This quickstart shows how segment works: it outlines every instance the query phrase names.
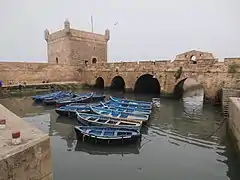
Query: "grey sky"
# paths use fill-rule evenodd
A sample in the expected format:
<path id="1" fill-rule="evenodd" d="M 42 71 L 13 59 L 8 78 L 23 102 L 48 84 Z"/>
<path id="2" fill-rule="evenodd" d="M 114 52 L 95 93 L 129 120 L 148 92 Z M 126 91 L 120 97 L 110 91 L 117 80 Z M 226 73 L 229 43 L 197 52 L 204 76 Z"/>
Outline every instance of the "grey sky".
<path id="1" fill-rule="evenodd" d="M 122 61 L 164 59 L 170 59 L 174 58 L 176 54 L 195 49 L 211 52 L 219 58 L 240 56 L 240 1 L 238 0 L 136 0 L 34 0 L 0 0 L 0 16 L 1 20 L 0 41 L 0 61 L 47 61 L 46 44 L 44 40 L 44 30 L 47 28 L 52 32 L 63 28 L 63 22 L 67 17 L 71 23 L 71 26 L 76 29 L 91 30 L 90 17 L 94 15 L 94 30 L 98 33 L 104 33 L 105 28 L 109 28 L 111 32 L 111 39 L 109 43 L 108 54 L 109 61 Z M 113 24 L 119 22 L 115 27 Z"/>

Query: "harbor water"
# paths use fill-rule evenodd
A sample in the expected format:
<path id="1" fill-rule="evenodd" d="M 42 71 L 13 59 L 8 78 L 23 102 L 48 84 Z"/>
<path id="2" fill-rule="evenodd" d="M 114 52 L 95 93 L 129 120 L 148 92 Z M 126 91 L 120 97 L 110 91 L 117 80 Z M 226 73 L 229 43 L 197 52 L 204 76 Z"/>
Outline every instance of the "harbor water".
<path id="1" fill-rule="evenodd" d="M 142 134 L 142 139 L 140 143 L 132 145 L 115 147 L 94 145 L 81 141 L 77 141 L 74 130 L 74 125 L 78 123 L 74 118 L 60 117 L 56 113 L 53 106 L 45 106 L 33 103 L 31 96 L 16 97 L 0 99 L 0 103 L 7 107 L 13 112 L 22 117 L 28 122 L 43 130 L 51 136 L 53 164 L 53 175 L 55 180 L 75 180 L 84 179 L 88 180 L 101 179 L 109 179 L 120 180 L 124 179 L 141 180 L 173 179 L 183 180 L 240 180 L 240 165 L 237 161 L 233 150 L 230 145 L 225 131 L 225 127 L 221 113 L 221 109 L 208 104 L 203 105 L 202 96 L 193 96 L 185 96 L 180 100 L 174 100 L 165 98 L 155 99 L 155 105 L 151 116 L 149 125 L 143 127 Z M 113 93 L 112 95 L 120 97 L 126 97 L 139 100 L 152 100 L 152 96 L 147 96 L 132 94 Z M 110 92 L 104 92 L 108 96 Z"/>

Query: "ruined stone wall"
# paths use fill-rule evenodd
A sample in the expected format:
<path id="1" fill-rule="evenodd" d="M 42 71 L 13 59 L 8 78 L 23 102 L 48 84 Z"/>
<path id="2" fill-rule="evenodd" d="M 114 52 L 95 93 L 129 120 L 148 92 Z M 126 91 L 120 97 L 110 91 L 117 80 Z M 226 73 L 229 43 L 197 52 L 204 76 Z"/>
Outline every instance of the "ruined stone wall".
<path id="1" fill-rule="evenodd" d="M 19 82 L 34 83 L 39 83 L 43 81 L 44 80 L 49 80 L 49 82 L 58 82 L 71 81 L 75 81 L 79 76 L 77 69 L 79 69 L 77 67 L 68 65 L 57 65 L 45 63 L 32 63 L 10 62 L 0 62 L 0 78 L 3 82 L 5 84 L 9 84 L 7 83 L 11 80 L 15 82 L 15 83 Z"/>

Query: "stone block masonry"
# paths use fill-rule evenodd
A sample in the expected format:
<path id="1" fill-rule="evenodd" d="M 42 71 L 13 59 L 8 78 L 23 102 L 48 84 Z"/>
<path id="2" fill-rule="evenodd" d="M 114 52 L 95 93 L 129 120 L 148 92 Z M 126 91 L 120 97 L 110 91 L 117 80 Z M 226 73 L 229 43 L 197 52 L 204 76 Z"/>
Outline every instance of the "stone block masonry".
<path id="1" fill-rule="evenodd" d="M 240 98 L 234 97 L 230 97 L 229 108 L 229 114 L 228 129 L 233 140 L 234 141 L 233 144 L 237 150 L 240 159 Z"/>
<path id="2" fill-rule="evenodd" d="M 3 81 L 3 85 L 5 85 L 9 83 L 9 81 L 13 81 L 14 85 L 15 84 L 19 82 L 25 82 L 28 84 L 37 83 L 41 83 L 44 79 L 44 81 L 48 80 L 50 82 L 58 82 L 75 81 L 76 78 L 79 78 L 79 74 L 77 70 L 78 68 L 74 66 L 68 65 L 57 65 L 45 63 L 36 63 L 14 62 L 0 62 L 0 80 Z"/>
<path id="3" fill-rule="evenodd" d="M 6 180 L 10 179 L 19 180 L 52 180 L 52 166 L 50 140 L 49 136 L 41 131 L 32 126 L 8 110 L 4 106 L 0 105 L 0 119 L 6 119 L 6 127 L 0 129 L 0 180 Z M 12 144 L 12 132 L 20 130 L 21 136 L 21 143 L 17 145 Z"/>

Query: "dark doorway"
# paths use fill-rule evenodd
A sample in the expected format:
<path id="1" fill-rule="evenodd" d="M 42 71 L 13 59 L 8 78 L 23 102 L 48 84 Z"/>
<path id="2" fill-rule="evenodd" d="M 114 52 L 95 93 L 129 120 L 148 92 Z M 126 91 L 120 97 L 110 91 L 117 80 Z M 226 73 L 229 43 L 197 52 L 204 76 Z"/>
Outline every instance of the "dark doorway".
<path id="1" fill-rule="evenodd" d="M 95 88 L 102 89 L 104 89 L 104 79 L 102 77 L 98 77 L 95 82 Z"/>
<path id="2" fill-rule="evenodd" d="M 60 63 L 58 61 L 58 57 L 56 57 L 56 64 Z"/>
<path id="3" fill-rule="evenodd" d="M 161 90 L 159 81 L 152 75 L 148 74 L 147 74 L 140 76 L 137 80 L 135 84 L 134 91 L 136 93 L 153 94 L 160 94 L 160 92 Z"/>
<path id="4" fill-rule="evenodd" d="M 111 90 L 120 91 L 125 91 L 125 84 L 124 79 L 120 76 L 115 76 L 112 80 L 110 88 Z"/>

